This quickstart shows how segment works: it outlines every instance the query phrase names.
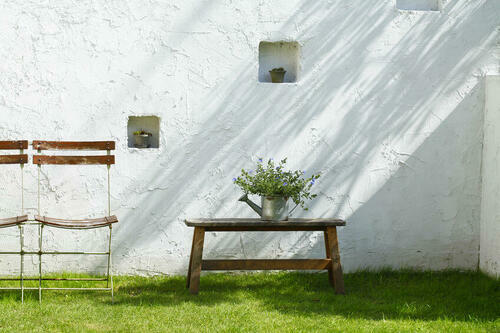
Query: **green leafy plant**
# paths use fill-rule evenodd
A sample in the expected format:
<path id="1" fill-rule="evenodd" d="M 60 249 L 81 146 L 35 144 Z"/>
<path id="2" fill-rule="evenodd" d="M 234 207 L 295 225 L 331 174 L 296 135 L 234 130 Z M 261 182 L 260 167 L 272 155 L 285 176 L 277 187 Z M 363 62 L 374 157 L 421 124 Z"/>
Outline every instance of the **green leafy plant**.
<path id="1" fill-rule="evenodd" d="M 143 135 L 152 136 L 152 134 L 143 130 L 139 130 L 134 132 L 133 131 L 133 135 Z"/>
<path id="2" fill-rule="evenodd" d="M 280 161 L 278 165 L 275 165 L 274 160 L 270 159 L 266 162 L 259 158 L 256 169 L 248 171 L 244 169 L 241 170 L 241 175 L 236 178 L 233 178 L 233 182 L 237 185 L 247 194 L 254 194 L 262 196 L 281 196 L 292 199 L 294 203 L 301 206 L 305 210 L 309 210 L 305 205 L 305 200 L 309 200 L 314 198 L 318 195 L 310 193 L 311 188 L 320 176 L 320 174 L 313 174 L 307 178 L 305 176 L 305 171 L 300 170 L 292 171 L 285 169 L 287 158 Z"/>
<path id="3" fill-rule="evenodd" d="M 285 71 L 283 67 L 278 67 L 280 68 L 274 68 L 270 71 L 275 72 L 283 72 Z"/>

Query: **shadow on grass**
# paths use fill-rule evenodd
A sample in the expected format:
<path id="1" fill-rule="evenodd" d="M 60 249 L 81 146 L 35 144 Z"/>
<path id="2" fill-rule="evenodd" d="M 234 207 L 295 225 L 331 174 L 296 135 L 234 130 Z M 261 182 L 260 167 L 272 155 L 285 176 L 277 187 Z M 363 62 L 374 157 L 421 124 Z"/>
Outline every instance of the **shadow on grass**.
<path id="1" fill-rule="evenodd" d="M 399 318 L 430 320 L 441 318 L 464 321 L 485 320 L 496 320 L 500 315 L 498 305 L 500 297 L 500 283 L 480 273 L 449 271 L 451 272 L 397 272 L 386 271 L 377 273 L 365 272 L 346 274 L 345 279 L 347 295 L 335 295 L 327 280 L 326 273 L 313 274 L 297 273 L 270 273 L 248 274 L 210 274 L 201 277 L 200 295 L 190 295 L 185 285 L 185 279 L 181 277 L 120 279 L 115 304 L 143 305 L 147 304 L 174 307 L 182 303 L 190 303 L 209 306 L 222 302 L 240 303 L 256 302 L 272 311 L 276 311 L 298 315 L 309 316 L 330 314 L 353 318 L 361 318 L 377 320 Z"/>
<path id="2" fill-rule="evenodd" d="M 246 309 L 260 309 L 266 312 L 277 312 L 286 315 L 308 318 L 322 318 L 330 316 L 340 316 L 351 319 L 387 320 L 392 319 L 429 320 L 444 319 L 454 321 L 474 322 L 494 321 L 500 318 L 498 303 L 500 299 L 500 281 L 492 279 L 480 273 L 451 271 L 439 272 L 391 271 L 380 272 L 359 272 L 345 275 L 346 295 L 336 295 L 328 282 L 326 273 L 309 274 L 302 273 L 208 274 L 201 277 L 200 291 L 199 295 L 191 295 L 187 289 L 185 277 L 116 277 L 115 282 L 115 300 L 113 305 L 109 292 L 51 291 L 44 291 L 43 304 L 47 307 L 59 307 L 63 305 L 76 308 L 90 306 L 96 308 L 103 307 L 116 312 L 131 308 L 147 307 L 162 309 L 177 308 L 192 312 L 203 311 L 220 305 L 242 307 Z M 20 292 L 16 291 L 3 291 L 0 295 L 0 303 L 19 305 Z M 44 286 L 85 287 L 96 286 L 90 283 L 46 282 Z M 37 291 L 25 292 L 25 304 L 38 304 Z"/>

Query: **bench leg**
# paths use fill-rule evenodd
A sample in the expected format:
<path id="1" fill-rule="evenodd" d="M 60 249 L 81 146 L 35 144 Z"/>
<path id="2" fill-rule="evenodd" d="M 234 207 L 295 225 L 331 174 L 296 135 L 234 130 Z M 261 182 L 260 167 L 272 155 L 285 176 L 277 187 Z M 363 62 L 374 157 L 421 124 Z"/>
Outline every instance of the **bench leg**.
<path id="1" fill-rule="evenodd" d="M 328 270 L 330 283 L 335 289 L 335 294 L 345 294 L 343 276 L 340 258 L 340 254 L 339 250 L 337 232 L 336 227 L 327 227 L 325 233 L 324 231 L 326 252 L 327 258 L 332 259 L 332 265 Z"/>
<path id="2" fill-rule="evenodd" d="M 331 259 L 332 255 L 331 254 L 331 248 L 328 235 L 328 233 L 325 229 L 324 234 L 324 239 L 325 245 L 326 257 L 327 259 Z M 334 288 L 335 286 L 333 271 L 333 265 L 330 265 L 328 269 L 328 276 L 330 285 Z"/>
<path id="3" fill-rule="evenodd" d="M 195 237 L 193 233 L 193 235 L 192 246 L 190 254 L 190 258 L 188 268 L 187 280 L 186 287 L 187 288 L 189 289 L 190 285 L 191 271 L 192 262 L 193 258 L 193 253 L 195 241 Z"/>
<path id="4" fill-rule="evenodd" d="M 192 250 L 190 262 L 190 266 L 188 275 L 189 281 L 188 281 L 190 293 L 197 294 L 199 290 L 200 277 L 201 273 L 202 259 L 204 240 L 205 233 L 205 229 L 201 227 L 195 227 L 193 238 Z"/>

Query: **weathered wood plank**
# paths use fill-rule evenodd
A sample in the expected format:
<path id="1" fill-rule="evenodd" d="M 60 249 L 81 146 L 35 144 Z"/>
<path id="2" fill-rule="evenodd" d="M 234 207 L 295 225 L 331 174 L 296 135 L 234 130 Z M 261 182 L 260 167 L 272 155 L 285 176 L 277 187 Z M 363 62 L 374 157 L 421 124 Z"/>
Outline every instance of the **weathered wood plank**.
<path id="1" fill-rule="evenodd" d="M 115 215 L 92 219 L 75 220 L 67 219 L 54 218 L 43 216 L 35 215 L 35 221 L 41 222 L 42 224 L 54 227 L 70 229 L 90 229 L 104 227 L 119 222 Z"/>
<path id="2" fill-rule="evenodd" d="M 249 259 L 245 260 L 202 260 L 202 270 L 323 270 L 328 269 L 331 265 L 331 259 Z"/>
<path id="3" fill-rule="evenodd" d="M 87 156 L 57 156 L 37 155 L 33 155 L 33 163 L 43 165 L 43 164 L 58 165 L 108 165 L 115 164 L 115 159 L 114 155 Z"/>
<path id="4" fill-rule="evenodd" d="M 290 231 L 322 231 L 326 230 L 326 227 L 320 226 L 235 226 L 231 227 L 206 227 L 206 231 L 219 232 L 239 232 L 248 231 L 252 232 L 269 231 L 283 232 Z"/>
<path id="5" fill-rule="evenodd" d="M 338 243 L 338 239 L 336 227 L 328 227 L 326 232 L 328 240 L 330 256 L 332 260 L 332 271 L 335 289 L 336 294 L 345 294 L 342 268 L 341 265 L 339 248 Z"/>
<path id="6" fill-rule="evenodd" d="M 3 228 L 11 226 L 16 225 L 19 223 L 20 223 L 28 221 L 28 217 L 27 215 L 23 215 L 21 216 L 20 216 L 5 218 L 0 219 L 0 228 Z"/>
<path id="7" fill-rule="evenodd" d="M 326 258 L 331 259 L 332 249 L 329 239 L 327 230 L 325 228 L 324 234 L 325 250 L 326 254 Z M 328 276 L 330 285 L 334 288 L 335 286 L 334 278 L 333 273 L 333 269 L 331 264 L 328 269 Z"/>
<path id="8" fill-rule="evenodd" d="M 48 141 L 34 140 L 33 143 L 33 148 L 36 150 L 115 150 L 115 141 Z"/>
<path id="9" fill-rule="evenodd" d="M 264 221 L 258 218 L 213 218 L 209 219 L 199 218 L 195 218 L 191 219 L 186 219 L 184 223 L 188 226 L 194 227 L 198 226 L 207 228 L 211 228 L 254 227 L 319 227 L 336 226 L 345 226 L 346 222 L 340 219 L 328 218 L 317 219 L 291 218 L 286 221 Z M 238 231 L 229 229 L 226 231 Z M 266 229 L 262 230 L 266 232 Z"/>
<path id="10" fill-rule="evenodd" d="M 205 233 L 205 229 L 201 227 L 195 227 L 194 231 L 193 240 L 193 244 L 190 272 L 191 270 L 189 286 L 190 293 L 197 294 L 199 290 L 200 279 L 202 267 L 202 260 L 204 240 Z"/>
<path id="11" fill-rule="evenodd" d="M 193 258 L 193 252 L 195 244 L 195 238 L 193 235 L 192 246 L 190 256 L 189 264 L 188 269 L 187 282 L 186 286 L 189 290 L 190 287 L 191 275 L 192 264 Z"/>
<path id="12" fill-rule="evenodd" d="M 27 149 L 28 147 L 28 141 L 26 140 L 13 140 L 11 141 L 0 141 L 0 150 L 8 150 L 23 149 Z"/>
<path id="13" fill-rule="evenodd" d="M 0 164 L 24 164 L 28 163 L 28 155 L 26 154 L 19 154 L 17 155 L 0 155 Z"/>

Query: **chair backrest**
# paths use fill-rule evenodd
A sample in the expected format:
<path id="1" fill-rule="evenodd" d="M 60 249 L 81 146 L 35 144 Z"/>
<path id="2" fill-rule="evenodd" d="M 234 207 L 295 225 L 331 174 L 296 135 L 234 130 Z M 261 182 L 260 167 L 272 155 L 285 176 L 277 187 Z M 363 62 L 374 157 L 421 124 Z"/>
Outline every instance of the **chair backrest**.
<path id="1" fill-rule="evenodd" d="M 19 150 L 19 154 L 0 154 L 0 164 L 19 164 L 21 168 L 21 215 L 25 214 L 24 213 L 24 171 L 23 173 L 24 164 L 28 163 L 28 155 L 24 154 L 24 150 L 28 148 L 28 140 L 16 140 L 14 141 L 0 141 L 0 150 Z"/>
<path id="2" fill-rule="evenodd" d="M 34 140 L 32 144 L 34 149 L 40 153 L 45 150 L 50 151 L 58 150 L 97 151 L 107 151 L 107 155 L 64 155 L 33 155 L 33 163 L 38 166 L 38 211 L 40 215 L 40 173 L 41 165 L 107 165 L 108 173 L 107 172 L 108 190 L 108 215 L 110 215 L 111 208 L 110 207 L 110 166 L 115 163 L 115 156 L 111 154 L 111 150 L 115 149 L 115 141 L 50 141 Z"/>
<path id="3" fill-rule="evenodd" d="M 74 141 L 33 141 L 33 148 L 40 152 L 43 150 L 76 150 L 99 151 L 105 150 L 108 151 L 108 155 L 95 155 L 91 156 L 87 155 L 79 156 L 33 155 L 33 163 L 39 165 L 45 164 L 72 165 L 94 165 L 99 164 L 108 166 L 115 163 L 114 155 L 110 155 L 110 151 L 115 149 L 115 141 L 78 142 Z"/>
<path id="4" fill-rule="evenodd" d="M 0 150 L 20 150 L 20 154 L 12 155 L 0 155 L 0 164 L 18 164 L 23 165 L 28 162 L 28 158 L 27 154 L 23 154 L 24 149 L 28 148 L 28 140 L 19 140 L 17 141 L 0 141 Z"/>

